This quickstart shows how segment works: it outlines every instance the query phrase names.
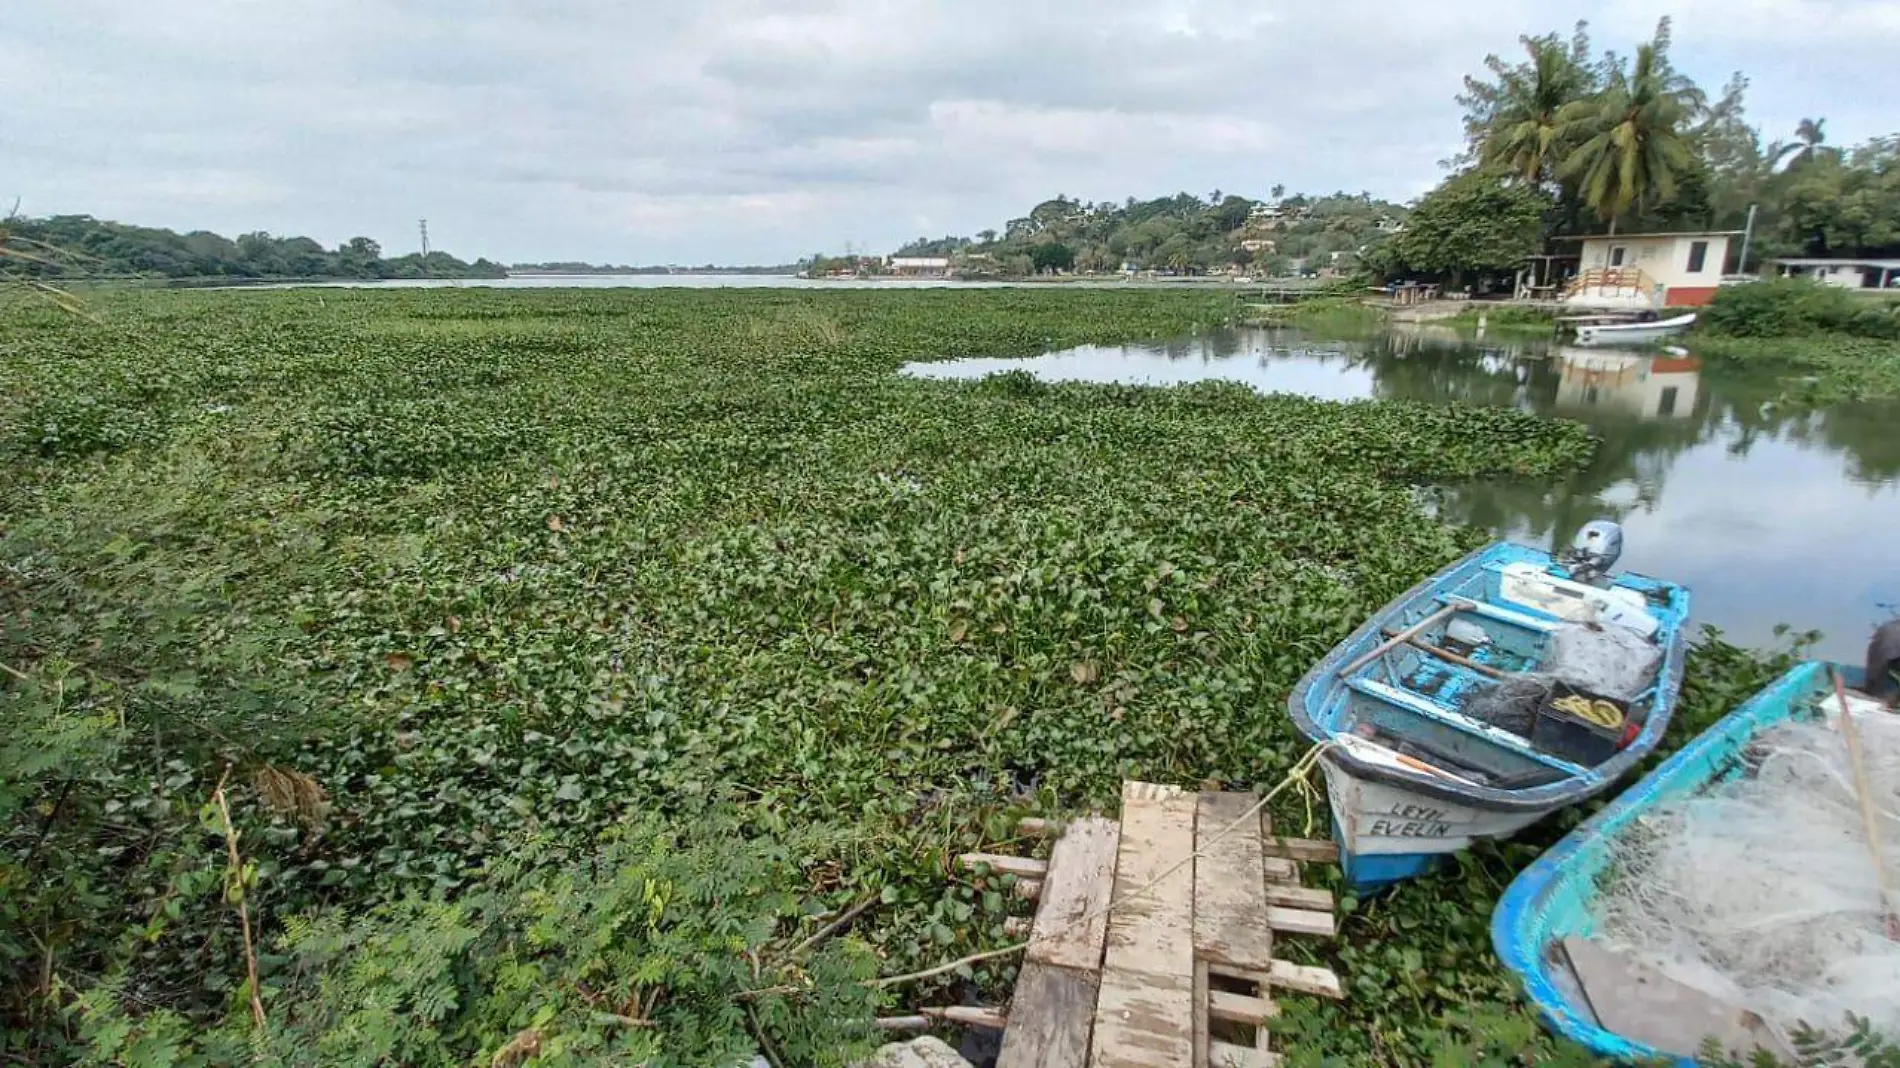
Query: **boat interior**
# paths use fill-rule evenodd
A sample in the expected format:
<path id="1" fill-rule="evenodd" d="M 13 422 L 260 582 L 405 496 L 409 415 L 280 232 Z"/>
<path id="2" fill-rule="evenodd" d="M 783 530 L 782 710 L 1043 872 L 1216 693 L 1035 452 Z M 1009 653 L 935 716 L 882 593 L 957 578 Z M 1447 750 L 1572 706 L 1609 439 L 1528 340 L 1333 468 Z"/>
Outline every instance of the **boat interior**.
<path id="1" fill-rule="evenodd" d="M 1571 582 L 1565 569 L 1543 554 L 1501 545 L 1493 557 L 1479 559 L 1402 607 L 1356 645 L 1314 720 L 1362 760 L 1459 784 L 1504 789 L 1523 789 L 1590 774 L 1594 760 L 1579 759 L 1564 746 L 1544 744 L 1549 733 L 1475 712 L 1512 683 L 1546 666 L 1554 632 L 1580 621 L 1613 621 L 1638 631 L 1651 646 L 1667 646 L 1680 622 L 1679 587 L 1632 575 L 1620 575 L 1608 589 Z M 1660 681 L 1652 681 L 1613 726 L 1633 732 L 1656 703 Z"/>

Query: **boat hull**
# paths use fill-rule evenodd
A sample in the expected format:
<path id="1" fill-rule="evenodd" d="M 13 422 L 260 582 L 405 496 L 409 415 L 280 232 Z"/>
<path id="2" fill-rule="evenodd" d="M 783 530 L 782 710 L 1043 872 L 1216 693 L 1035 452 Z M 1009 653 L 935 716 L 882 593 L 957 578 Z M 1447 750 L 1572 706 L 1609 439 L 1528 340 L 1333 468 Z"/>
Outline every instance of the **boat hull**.
<path id="1" fill-rule="evenodd" d="M 1695 1065 L 1695 1059 L 1679 1057 L 1599 1027 L 1581 991 L 1548 948 L 1565 938 L 1595 934 L 1594 902 L 1600 877 L 1610 868 L 1617 840 L 1652 807 L 1744 773 L 1746 752 L 1754 736 L 1765 728 L 1803 714 L 1829 692 L 1832 671 L 1838 671 L 1850 684 L 1859 682 L 1859 669 L 1812 661 L 1793 668 L 1685 746 L 1550 849 L 1517 876 L 1498 903 L 1491 924 L 1494 947 L 1501 961 L 1522 980 L 1526 997 L 1550 1029 L 1607 1057 L 1626 1062 Z"/>
<path id="2" fill-rule="evenodd" d="M 1584 347 L 1622 345 L 1642 345 L 1684 332 L 1694 323 L 1696 316 L 1692 314 L 1666 320 L 1647 323 L 1592 325 L 1579 326 L 1577 330 L 1577 344 Z"/>
<path id="3" fill-rule="evenodd" d="M 1397 784 L 1356 776 L 1338 762 L 1321 759 L 1343 869 L 1348 883 L 1358 890 L 1372 890 L 1427 873 L 1438 861 L 1483 839 L 1512 837 L 1553 809 L 1500 811 L 1452 801 Z"/>

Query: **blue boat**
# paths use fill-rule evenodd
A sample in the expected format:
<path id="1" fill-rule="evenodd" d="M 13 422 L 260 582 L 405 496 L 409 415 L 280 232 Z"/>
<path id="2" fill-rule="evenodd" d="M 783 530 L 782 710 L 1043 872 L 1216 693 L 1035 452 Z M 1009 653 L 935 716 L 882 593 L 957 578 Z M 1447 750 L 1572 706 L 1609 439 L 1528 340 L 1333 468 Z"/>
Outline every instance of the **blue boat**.
<path id="1" fill-rule="evenodd" d="M 1691 795 L 1744 774 L 1750 741 L 1763 729 L 1791 719 L 1818 719 L 1833 694 L 1832 672 L 1838 671 L 1850 685 L 1860 682 L 1861 670 L 1820 661 L 1796 666 L 1711 727 L 1550 849 L 1516 878 L 1498 904 L 1492 919 L 1492 937 L 1497 955 L 1522 981 L 1529 1000 L 1550 1029 L 1604 1056 L 1625 1061 L 1695 1065 L 1696 1061 L 1601 1027 L 1560 945 L 1568 938 L 1587 938 L 1597 931 L 1593 904 L 1620 837 L 1633 831 L 1638 817 L 1658 804 Z"/>
<path id="2" fill-rule="evenodd" d="M 1368 890 L 1413 877 L 1478 839 L 1510 837 L 1551 812 L 1598 794 L 1638 765 L 1663 737 L 1680 688 L 1690 596 L 1683 586 L 1629 573 L 1608 573 L 1621 549 L 1621 531 L 1610 523 L 1588 523 L 1572 551 L 1559 558 L 1536 548 L 1501 542 L 1479 550 L 1414 586 L 1353 633 L 1304 677 L 1289 697 L 1291 719 L 1309 739 L 1330 744 L 1321 759 L 1343 868 L 1350 885 Z M 1500 722 L 1495 697 L 1510 686 L 1549 684 L 1559 652 L 1570 661 L 1592 642 L 1612 648 L 1611 663 L 1639 661 L 1648 666 L 1646 680 L 1614 700 L 1588 686 L 1549 692 L 1527 724 Z"/>

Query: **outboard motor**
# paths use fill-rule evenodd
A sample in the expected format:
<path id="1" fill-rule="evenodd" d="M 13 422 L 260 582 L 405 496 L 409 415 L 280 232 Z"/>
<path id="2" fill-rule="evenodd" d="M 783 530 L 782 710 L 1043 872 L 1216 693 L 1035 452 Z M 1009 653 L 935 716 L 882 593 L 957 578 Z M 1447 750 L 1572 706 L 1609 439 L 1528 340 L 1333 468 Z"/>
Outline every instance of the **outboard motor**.
<path id="1" fill-rule="evenodd" d="M 1619 524 L 1608 520 L 1594 520 L 1584 525 L 1574 537 L 1570 549 L 1559 559 L 1570 571 L 1573 581 L 1596 585 L 1606 585 L 1610 571 L 1620 557 L 1623 547 L 1623 531 Z"/>

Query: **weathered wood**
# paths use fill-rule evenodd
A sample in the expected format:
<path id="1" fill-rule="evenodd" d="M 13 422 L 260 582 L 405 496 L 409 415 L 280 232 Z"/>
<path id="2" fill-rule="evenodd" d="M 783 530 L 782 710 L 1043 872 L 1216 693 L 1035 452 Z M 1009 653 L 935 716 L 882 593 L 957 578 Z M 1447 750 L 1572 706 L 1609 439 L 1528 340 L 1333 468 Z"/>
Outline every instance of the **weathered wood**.
<path id="1" fill-rule="evenodd" d="M 1076 820 L 1055 844 L 1025 960 L 1094 972 L 1101 968 L 1121 829 L 1115 821 L 1099 818 Z"/>
<path id="2" fill-rule="evenodd" d="M 996 1068 L 1086 1068 L 1097 993 L 1097 976 L 1090 973 L 1031 962 L 1024 964 L 1018 977 Z"/>
<path id="3" fill-rule="evenodd" d="M 1194 944 L 1193 924 L 1195 796 L 1174 788 L 1131 782 L 1124 784 L 1122 823 L 1107 942 L 1092 1039 L 1091 1064 L 1099 1068 L 1174 1068 L 1192 1061 Z"/>
<path id="4" fill-rule="evenodd" d="M 1194 1008 L 1192 1064 L 1198 1068 L 1208 1064 L 1208 1056 L 1211 1039 L 1210 1024 L 1213 1017 L 1213 1008 L 1210 997 L 1209 966 L 1205 960 L 1196 960 L 1194 966 L 1194 977 L 1193 1004 Z"/>
<path id="5" fill-rule="evenodd" d="M 993 1007 L 981 1006 L 945 1006 L 941 1007 L 926 1007 L 916 1010 L 919 1014 L 948 1023 L 1001 1030 L 1005 1028 L 1007 1017 L 1003 1012 Z"/>
<path id="6" fill-rule="evenodd" d="M 1214 962 L 1261 967 L 1272 959 L 1272 931 L 1261 873 L 1263 861 L 1259 819 L 1247 818 L 1259 799 L 1251 793 L 1208 793 L 1199 795 L 1197 803 L 1193 917 L 1194 945 L 1196 957 Z"/>
<path id="7" fill-rule="evenodd" d="M 1266 988 L 1275 988 L 1337 999 L 1342 999 L 1344 995 L 1337 976 L 1329 968 L 1301 965 L 1283 960 L 1276 959 L 1264 970 L 1214 964 L 1210 969 L 1216 974 L 1257 983 Z"/>
<path id="8" fill-rule="evenodd" d="M 979 853 L 961 854 L 958 859 L 959 866 L 966 870 L 988 869 L 999 874 L 1014 875 L 1024 878 L 1042 878 L 1048 870 L 1048 863 L 1041 860 L 1001 854 Z"/>
<path id="9" fill-rule="evenodd" d="M 1267 903 L 1271 905 L 1318 911 L 1331 911 L 1334 906 L 1334 899 L 1331 893 L 1325 890 L 1294 885 L 1277 885 L 1270 881 L 1265 890 Z"/>
<path id="10" fill-rule="evenodd" d="M 887 1031 L 918 1031 L 930 1029 L 935 1024 L 930 1018 L 922 1015 L 880 1017 L 874 1020 L 874 1025 L 877 1029 Z"/>
<path id="11" fill-rule="evenodd" d="M 1623 1036 L 1684 1057 L 1696 1057 L 1705 1039 L 1714 1038 L 1719 1045 L 1744 1061 L 1757 1049 L 1768 1050 L 1786 1063 L 1795 1063 L 1795 1054 L 1758 1015 L 1743 1006 L 1688 985 L 1663 972 L 1584 938 L 1565 938 L 1562 945 L 1573 972 L 1601 1026 Z"/>
<path id="12" fill-rule="evenodd" d="M 1273 1002 L 1263 998 L 1217 990 L 1211 990 L 1208 999 L 1209 1015 L 1215 1019 L 1255 1026 L 1259 1026 L 1278 1014 L 1278 1006 Z"/>
<path id="13" fill-rule="evenodd" d="M 1036 837 L 1053 837 L 1062 834 L 1065 828 L 1065 821 L 1038 817 L 1025 817 L 1019 821 L 1016 827 L 1017 834 Z"/>
<path id="14" fill-rule="evenodd" d="M 1384 641 L 1373 649 L 1357 658 L 1337 674 L 1337 678 L 1344 679 L 1352 675 L 1365 665 L 1382 656 L 1398 645 L 1408 641 L 1438 622 L 1454 614 L 1460 606 L 1448 605 L 1433 612 Z"/>
<path id="15" fill-rule="evenodd" d="M 1298 864 L 1291 859 L 1268 855 L 1263 860 L 1262 877 L 1268 884 L 1294 884 L 1298 882 L 1300 875 Z"/>
<path id="16" fill-rule="evenodd" d="M 1310 935 L 1330 938 L 1336 935 L 1336 925 L 1334 916 L 1331 912 L 1269 905 L 1266 909 L 1266 922 L 1273 930 L 1284 933 Z"/>
<path id="17" fill-rule="evenodd" d="M 1209 1068 L 1272 1068 L 1280 1063 L 1279 1055 L 1264 1051 L 1217 1041 L 1210 1044 L 1208 1062 Z"/>
<path id="18" fill-rule="evenodd" d="M 1337 863 L 1338 849 L 1336 842 L 1293 838 L 1270 838 L 1263 842 L 1263 851 L 1267 856 L 1284 858 L 1300 862 L 1317 863 Z"/>
<path id="19" fill-rule="evenodd" d="M 1300 965 L 1277 959 L 1272 961 L 1268 970 L 1268 986 L 1335 999 L 1343 999 L 1344 995 L 1337 975 L 1325 967 Z"/>

